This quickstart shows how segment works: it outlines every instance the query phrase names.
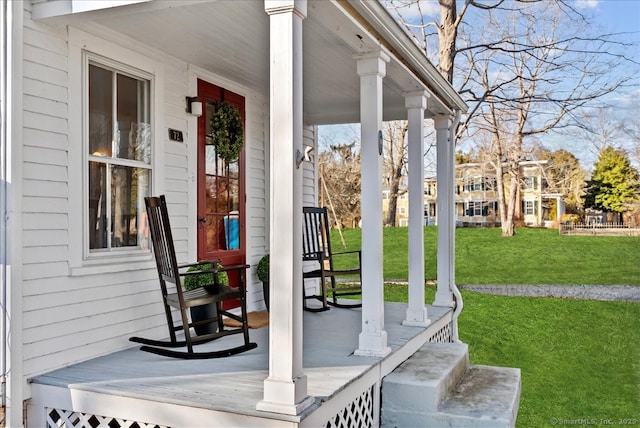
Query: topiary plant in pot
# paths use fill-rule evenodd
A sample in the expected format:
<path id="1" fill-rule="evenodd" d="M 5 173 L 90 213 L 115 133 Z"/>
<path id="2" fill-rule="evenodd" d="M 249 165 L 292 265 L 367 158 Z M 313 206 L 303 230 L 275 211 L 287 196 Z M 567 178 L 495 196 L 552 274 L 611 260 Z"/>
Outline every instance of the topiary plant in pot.
<path id="1" fill-rule="evenodd" d="M 263 295 L 267 310 L 269 310 L 269 254 L 266 254 L 259 260 L 256 271 L 258 279 L 263 283 Z"/>
<path id="2" fill-rule="evenodd" d="M 217 282 L 213 271 L 200 274 L 189 274 L 184 276 L 183 286 L 186 292 L 203 286 L 206 290 L 214 293 L 217 292 L 220 285 L 229 285 L 229 280 L 226 272 L 221 272 L 217 274 Z M 213 303 L 208 305 L 198 306 L 190 308 L 192 322 L 196 322 L 214 318 L 217 318 L 217 306 Z M 217 331 L 217 323 L 202 324 L 194 327 L 197 335 L 209 334 Z M 214 270 L 214 263 L 202 263 L 188 268 L 186 272 L 205 271 L 209 271 Z M 221 269 L 222 265 L 216 261 L 215 269 Z"/>
<path id="3" fill-rule="evenodd" d="M 199 287 L 204 287 L 210 291 L 215 293 L 218 285 L 228 285 L 229 283 L 227 272 L 220 272 L 217 276 L 218 281 L 216 282 L 214 277 L 214 273 L 210 272 L 205 273 L 185 275 L 183 283 L 184 289 L 188 291 L 195 289 Z M 204 271 L 214 270 L 214 263 L 203 263 L 201 264 L 195 265 L 188 268 L 187 272 Z M 220 263 L 216 262 L 215 269 L 220 269 L 224 267 Z"/>

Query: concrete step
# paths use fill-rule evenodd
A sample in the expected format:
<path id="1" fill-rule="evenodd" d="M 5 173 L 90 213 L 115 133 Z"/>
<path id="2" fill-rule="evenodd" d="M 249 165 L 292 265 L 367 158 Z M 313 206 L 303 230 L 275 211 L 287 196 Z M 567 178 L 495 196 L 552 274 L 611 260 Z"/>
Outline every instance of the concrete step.
<path id="1" fill-rule="evenodd" d="M 519 405 L 521 389 L 521 376 L 520 369 L 500 367 L 480 366 L 470 366 L 446 399 L 441 405 L 438 412 L 426 416 L 424 420 L 425 426 L 441 427 L 446 426 L 463 428 L 467 427 L 506 428 L 515 426 Z"/>
<path id="2" fill-rule="evenodd" d="M 381 426 L 389 427 L 514 427 L 519 404 L 521 383 L 519 369 L 482 366 L 468 366 L 468 354 L 466 344 L 427 344 L 392 373 L 383 379 Z"/>
<path id="3" fill-rule="evenodd" d="M 384 414 L 412 412 L 435 412 L 462 376 L 468 365 L 468 348 L 467 344 L 442 343 L 426 343 L 418 351 L 383 379 L 382 386 L 382 412 L 384 421 Z"/>

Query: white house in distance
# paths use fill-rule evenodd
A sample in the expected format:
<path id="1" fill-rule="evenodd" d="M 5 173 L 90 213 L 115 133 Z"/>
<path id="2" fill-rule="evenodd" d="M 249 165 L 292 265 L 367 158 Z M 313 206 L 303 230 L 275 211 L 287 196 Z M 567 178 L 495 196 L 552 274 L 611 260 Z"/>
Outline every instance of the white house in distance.
<path id="1" fill-rule="evenodd" d="M 479 162 L 460 164 L 456 165 L 455 188 L 456 219 L 458 226 L 474 226 L 494 227 L 500 225 L 500 219 L 497 184 L 495 170 L 487 164 Z M 545 175 L 545 170 L 548 160 L 524 160 L 519 163 L 520 171 L 520 191 L 518 197 L 520 204 L 521 219 L 525 225 L 535 227 L 550 227 L 566 213 L 562 194 L 548 193 Z M 437 224 L 437 177 L 426 177 L 425 182 L 425 225 Z M 555 210 L 550 209 L 555 205 Z"/>
<path id="2" fill-rule="evenodd" d="M 369 0 L 335 1 L 277 0 L 253 1 L 173 0 L 3 0 L 1 10 L 2 204 L 2 367 L 7 426 L 96 426 L 96 420 L 134 421 L 140 426 L 230 426 L 331 426 L 348 403 L 345 395 L 361 389 L 367 402 L 362 416 L 379 424 L 381 380 L 433 336 L 428 329 L 445 322 L 440 341 L 457 341 L 456 318 L 463 306 L 454 279 L 454 192 L 439 192 L 438 291 L 429 316 L 424 301 L 424 261 L 422 235 L 424 118 L 436 122 L 439 184 L 452 190 L 454 181 L 452 128 L 467 106 L 380 4 Z M 300 161 L 306 147 L 315 147 L 317 125 L 360 122 L 362 128 L 363 293 L 361 310 L 333 310 L 315 316 L 352 317 L 338 333 L 354 327 L 354 336 L 336 335 L 347 344 L 346 364 L 322 373 L 311 358 L 330 354 L 330 346 L 303 353 L 303 346 L 323 338 L 305 332 L 316 325 L 302 313 L 301 217 L 303 205 L 317 204 L 315 163 Z M 144 221 L 144 196 L 165 194 L 167 198 L 178 258 L 184 262 L 216 257 L 227 263 L 250 263 L 249 311 L 264 310 L 262 291 L 254 272 L 261 255 L 271 253 L 270 327 L 251 331 L 263 343 L 243 356 L 210 361 L 178 361 L 139 352 L 127 338 L 135 335 L 161 338 L 167 335 L 154 263 Z M 383 300 L 381 151 L 378 134 L 383 120 L 409 119 L 410 181 L 409 301 L 397 322 Z M 238 162 L 221 163 L 208 142 L 208 117 L 221 100 L 241 110 L 246 142 Z M 238 219 L 239 238 L 231 245 L 219 228 L 229 214 Z M 349 372 L 325 390 L 326 378 Z M 210 380 L 216 370 L 228 381 Z"/>

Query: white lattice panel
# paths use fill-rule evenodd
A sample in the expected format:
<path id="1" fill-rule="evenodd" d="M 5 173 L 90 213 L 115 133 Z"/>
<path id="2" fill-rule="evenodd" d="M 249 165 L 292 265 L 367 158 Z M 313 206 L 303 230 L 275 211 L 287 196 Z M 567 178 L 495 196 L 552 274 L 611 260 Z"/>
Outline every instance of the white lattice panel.
<path id="1" fill-rule="evenodd" d="M 50 428 L 169 428 L 162 426 L 136 421 L 129 421 L 112 417 L 95 415 L 59 409 L 55 409 L 47 408 L 47 426 Z"/>
<path id="2" fill-rule="evenodd" d="M 374 417 L 373 413 L 374 409 L 373 396 L 373 386 L 361 394 L 359 397 L 344 408 L 330 420 L 326 423 L 326 428 L 356 428 L 372 427 L 374 422 Z"/>
<path id="3" fill-rule="evenodd" d="M 434 343 L 451 343 L 451 324 L 447 324 L 436 332 L 429 338 L 429 342 Z"/>

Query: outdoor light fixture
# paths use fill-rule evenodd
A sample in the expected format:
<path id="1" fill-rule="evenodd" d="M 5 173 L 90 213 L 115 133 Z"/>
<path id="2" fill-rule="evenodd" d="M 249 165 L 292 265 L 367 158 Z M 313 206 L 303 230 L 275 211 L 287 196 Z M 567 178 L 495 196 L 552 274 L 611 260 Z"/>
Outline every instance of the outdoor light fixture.
<path id="1" fill-rule="evenodd" d="M 186 101 L 187 105 L 186 111 L 190 114 L 197 117 L 201 116 L 203 112 L 203 106 L 202 102 L 199 97 L 186 97 Z"/>

